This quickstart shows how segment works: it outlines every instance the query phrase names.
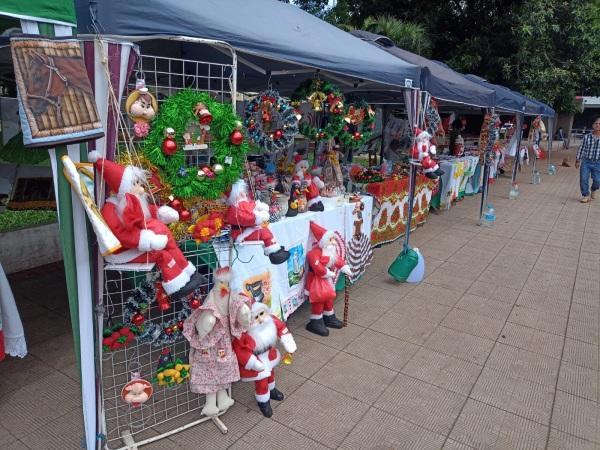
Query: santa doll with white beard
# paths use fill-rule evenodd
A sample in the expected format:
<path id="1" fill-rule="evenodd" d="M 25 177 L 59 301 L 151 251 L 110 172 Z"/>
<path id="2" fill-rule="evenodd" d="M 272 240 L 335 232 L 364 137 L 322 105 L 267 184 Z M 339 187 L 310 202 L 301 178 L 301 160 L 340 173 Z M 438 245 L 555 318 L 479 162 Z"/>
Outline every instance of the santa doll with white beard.
<path id="1" fill-rule="evenodd" d="M 269 205 L 259 201 L 252 200 L 249 196 L 248 187 L 245 181 L 240 178 L 231 188 L 228 198 L 228 202 L 229 206 L 225 216 L 225 220 L 231 227 L 231 236 L 235 243 L 239 244 L 250 241 L 262 241 L 264 248 L 264 254 L 269 257 L 271 263 L 276 265 L 284 263 L 289 258 L 290 254 L 283 246 L 279 246 L 268 225 L 270 217 L 269 209 Z"/>
<path id="2" fill-rule="evenodd" d="M 351 270 L 339 253 L 334 232 L 328 230 L 311 221 L 310 226 L 311 231 L 317 242 L 315 247 L 306 254 L 309 267 L 305 288 L 305 292 L 309 297 L 311 308 L 310 322 L 305 326 L 308 331 L 321 336 L 329 336 L 329 328 L 341 329 L 344 324 L 335 316 L 333 304 L 336 297 L 335 286 L 335 281 L 339 272 L 352 276 Z"/>
<path id="3" fill-rule="evenodd" d="M 178 212 L 166 205 L 158 207 L 148 201 L 148 194 L 145 189 L 148 184 L 146 171 L 132 165 L 125 166 L 99 157 L 97 151 L 89 152 L 88 160 L 95 164 L 96 172 L 103 177 L 112 194 L 106 201 L 101 211 L 103 217 L 108 226 L 120 242 L 121 247 L 108 255 L 104 255 L 106 261 L 113 264 L 136 263 L 156 263 L 162 274 L 162 285 L 166 294 L 175 299 L 186 296 L 208 281 L 196 271 L 196 267 L 186 259 L 173 237 L 167 225 L 179 220 Z"/>
<path id="4" fill-rule="evenodd" d="M 273 315 L 267 305 L 259 302 L 254 302 L 251 309 L 251 321 L 249 330 L 234 340 L 232 345 L 238 361 L 241 381 L 255 381 L 255 395 L 258 406 L 265 417 L 271 417 L 273 413 L 271 407 L 270 400 L 283 401 L 284 395 L 275 386 L 275 376 L 274 369 L 279 363 L 282 357 L 277 345 L 279 341 L 288 354 L 293 354 L 297 348 L 295 341 L 286 324 Z"/>
<path id="5" fill-rule="evenodd" d="M 307 202 L 307 206 L 310 211 L 324 211 L 324 207 L 320 193 L 320 189 L 324 188 L 325 184 L 317 175 L 312 176 L 309 172 L 309 161 L 303 160 L 300 156 L 296 156 L 297 161 L 295 165 L 295 174 L 291 181 L 294 182 L 300 183 L 304 182 L 307 190 L 306 194 Z"/>

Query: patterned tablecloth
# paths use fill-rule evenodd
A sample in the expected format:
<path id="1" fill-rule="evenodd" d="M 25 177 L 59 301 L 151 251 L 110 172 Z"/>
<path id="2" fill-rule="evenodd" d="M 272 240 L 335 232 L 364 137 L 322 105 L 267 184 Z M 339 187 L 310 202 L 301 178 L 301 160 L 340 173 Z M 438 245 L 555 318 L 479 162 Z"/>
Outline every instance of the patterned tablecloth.
<path id="1" fill-rule="evenodd" d="M 454 201 L 461 198 L 465 195 L 470 195 L 478 192 L 480 185 L 479 179 L 481 174 L 478 170 L 478 156 L 466 156 L 457 158 L 439 161 L 439 165 L 444 173 L 440 178 L 439 189 L 439 195 L 433 200 L 433 206 L 443 209 L 449 209 Z"/>
<path id="2" fill-rule="evenodd" d="M 394 241 L 405 234 L 408 214 L 408 195 L 409 181 L 407 176 L 397 180 L 391 179 L 376 183 L 367 184 L 367 190 L 376 200 L 373 206 L 373 217 L 371 233 L 371 244 L 375 246 Z M 411 229 L 426 221 L 432 196 L 437 188 L 438 180 L 431 180 L 419 174 L 417 180 Z"/>

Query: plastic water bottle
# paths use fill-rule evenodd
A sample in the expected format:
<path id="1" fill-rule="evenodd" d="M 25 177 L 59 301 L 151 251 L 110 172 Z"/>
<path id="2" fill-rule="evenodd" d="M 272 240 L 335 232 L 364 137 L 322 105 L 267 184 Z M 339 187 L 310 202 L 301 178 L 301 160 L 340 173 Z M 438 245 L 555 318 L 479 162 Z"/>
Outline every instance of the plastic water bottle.
<path id="1" fill-rule="evenodd" d="M 541 175 L 540 173 L 537 169 L 532 172 L 532 184 L 536 185 L 541 183 Z"/>
<path id="2" fill-rule="evenodd" d="M 549 164 L 548 167 L 548 174 L 551 175 L 555 175 L 556 173 L 556 169 L 555 165 L 551 164 Z"/>
<path id="3" fill-rule="evenodd" d="M 509 199 L 514 200 L 519 196 L 519 189 L 518 184 L 514 183 L 511 187 L 511 189 L 509 192 Z"/>
<path id="4" fill-rule="evenodd" d="M 493 227 L 496 219 L 495 210 L 491 204 L 487 204 L 486 206 L 486 210 L 484 212 L 482 220 L 481 225 L 485 227 Z"/>

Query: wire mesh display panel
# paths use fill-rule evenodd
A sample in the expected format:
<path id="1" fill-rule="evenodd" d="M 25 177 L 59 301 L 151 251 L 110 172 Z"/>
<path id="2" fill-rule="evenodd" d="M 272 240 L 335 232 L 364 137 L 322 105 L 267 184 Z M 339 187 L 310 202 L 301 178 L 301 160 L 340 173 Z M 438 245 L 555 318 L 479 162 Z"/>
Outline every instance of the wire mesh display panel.
<path id="1" fill-rule="evenodd" d="M 212 63 L 185 59 L 161 57 L 141 54 L 139 59 L 137 68 L 127 85 L 124 100 L 136 87 L 136 81 L 144 78 L 146 86 L 156 97 L 159 104 L 172 95 L 183 89 L 187 88 L 208 93 L 215 99 L 223 103 L 231 103 L 235 94 L 234 83 L 234 66 L 230 64 Z M 205 148 L 191 148 L 184 150 L 186 154 L 186 165 L 200 166 L 209 163 L 212 155 L 209 139 Z M 121 122 L 121 126 L 126 126 L 128 133 L 119 132 L 119 142 L 122 143 L 125 135 L 133 136 L 133 122 L 128 118 L 123 104 L 121 109 L 124 120 Z M 177 140 L 178 146 L 184 147 L 185 141 Z"/>
<path id="2" fill-rule="evenodd" d="M 154 297 L 143 295 L 160 282 L 156 268 L 152 264 L 136 266 L 139 270 L 118 270 L 122 267 L 108 265 L 105 269 L 104 298 L 104 326 L 122 324 L 131 325 L 132 313 L 141 313 L 145 320 L 140 329 L 151 327 L 159 331 L 158 337 L 149 341 L 138 335 L 138 339 L 121 349 L 102 351 L 102 378 L 106 441 L 108 448 L 119 448 L 124 435 L 133 435 L 137 441 L 157 435 L 153 427 L 190 413 L 190 421 L 200 419 L 200 409 L 204 404 L 204 396 L 192 393 L 187 380 L 169 385 L 159 386 L 156 376 L 161 358 L 169 358 L 172 362 L 186 364 L 190 346 L 178 327 L 172 325 L 185 319 L 191 311 L 191 300 L 203 300 L 213 284 L 212 275 L 214 269 L 218 264 L 218 256 L 211 245 L 203 245 L 198 248 L 183 252 L 207 281 L 190 297 L 170 302 L 170 309 L 162 310 Z M 153 393 L 149 400 L 138 406 L 129 405 L 122 398 L 123 387 L 137 375 L 153 384 Z M 145 309 L 131 306 L 145 303 L 149 306 Z M 219 246 L 220 251 L 228 251 L 226 246 Z M 171 327 L 170 335 L 163 332 Z M 188 247 L 196 247 L 194 242 Z"/>
<path id="3" fill-rule="evenodd" d="M 102 351 L 101 366 L 102 397 L 105 446 L 110 449 L 133 447 L 135 443 L 149 442 L 179 431 L 179 424 L 169 427 L 166 423 L 186 415 L 185 423 L 196 423 L 210 418 L 203 418 L 200 411 L 204 404 L 204 396 L 192 393 L 187 380 L 169 385 L 159 385 L 156 372 L 161 358 L 183 363 L 187 361 L 189 346 L 180 329 L 180 323 L 191 310 L 190 297 L 170 302 L 169 309 L 161 309 L 155 300 L 149 301 L 148 309 L 136 310 L 131 305 L 139 305 L 140 296 L 159 281 L 158 269 L 151 264 L 144 265 L 127 264 L 120 266 L 106 265 L 104 272 L 103 308 L 97 313 L 104 327 L 131 323 L 132 315 L 139 312 L 144 316 L 144 328 L 152 329 L 158 339 L 151 338 L 152 333 L 145 333 L 123 348 Z M 144 141 L 135 141 L 132 148 L 130 139 L 133 135 L 133 123 L 125 112 L 125 99 L 135 89 L 137 78 L 143 78 L 147 87 L 156 97 L 160 105 L 167 97 L 187 88 L 207 92 L 218 101 L 228 103 L 233 101 L 235 94 L 233 65 L 145 55 L 141 55 L 138 66 L 128 83 L 121 108 L 117 151 L 138 150 Z M 212 286 L 212 271 L 218 264 L 218 256 L 210 243 L 199 247 L 193 242 L 180 242 L 186 256 L 206 278 L 206 282 L 191 296 L 201 301 Z M 147 401 L 137 406 L 129 405 L 122 397 L 122 389 L 137 375 L 152 383 L 153 393 Z M 206 148 L 194 149 L 186 154 L 187 164 L 197 166 L 208 163 L 211 157 L 210 139 L 206 139 Z M 231 251 L 229 245 L 220 245 L 218 252 Z M 223 432 L 227 430 L 218 419 L 212 419 Z"/>

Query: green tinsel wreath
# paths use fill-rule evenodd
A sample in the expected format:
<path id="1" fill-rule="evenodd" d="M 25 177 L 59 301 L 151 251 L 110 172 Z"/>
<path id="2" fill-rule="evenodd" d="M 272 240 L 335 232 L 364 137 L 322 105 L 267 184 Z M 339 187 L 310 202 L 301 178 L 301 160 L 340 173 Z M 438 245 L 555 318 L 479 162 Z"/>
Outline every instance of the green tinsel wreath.
<path id="1" fill-rule="evenodd" d="M 162 103 L 159 113 L 151 125 L 151 130 L 144 142 L 144 154 L 160 170 L 160 175 L 171 185 L 174 196 L 184 199 L 197 196 L 207 199 L 216 199 L 232 184 L 239 178 L 243 168 L 248 146 L 246 140 L 239 146 L 230 143 L 230 134 L 235 130 L 240 118 L 233 112 L 230 104 L 223 104 L 213 99 L 206 93 L 186 89 L 172 96 Z M 221 164 L 225 170 L 211 179 L 207 177 L 201 179 L 196 176 L 200 167 L 186 167 L 182 136 L 191 121 L 197 121 L 193 108 L 199 102 L 204 103 L 214 118 L 210 126 L 210 145 L 215 163 Z M 162 143 L 165 137 L 164 130 L 169 127 L 175 129 L 175 139 L 178 144 L 177 152 L 170 157 L 162 152 Z M 229 155 L 232 159 L 231 164 L 226 164 L 225 160 Z"/>

